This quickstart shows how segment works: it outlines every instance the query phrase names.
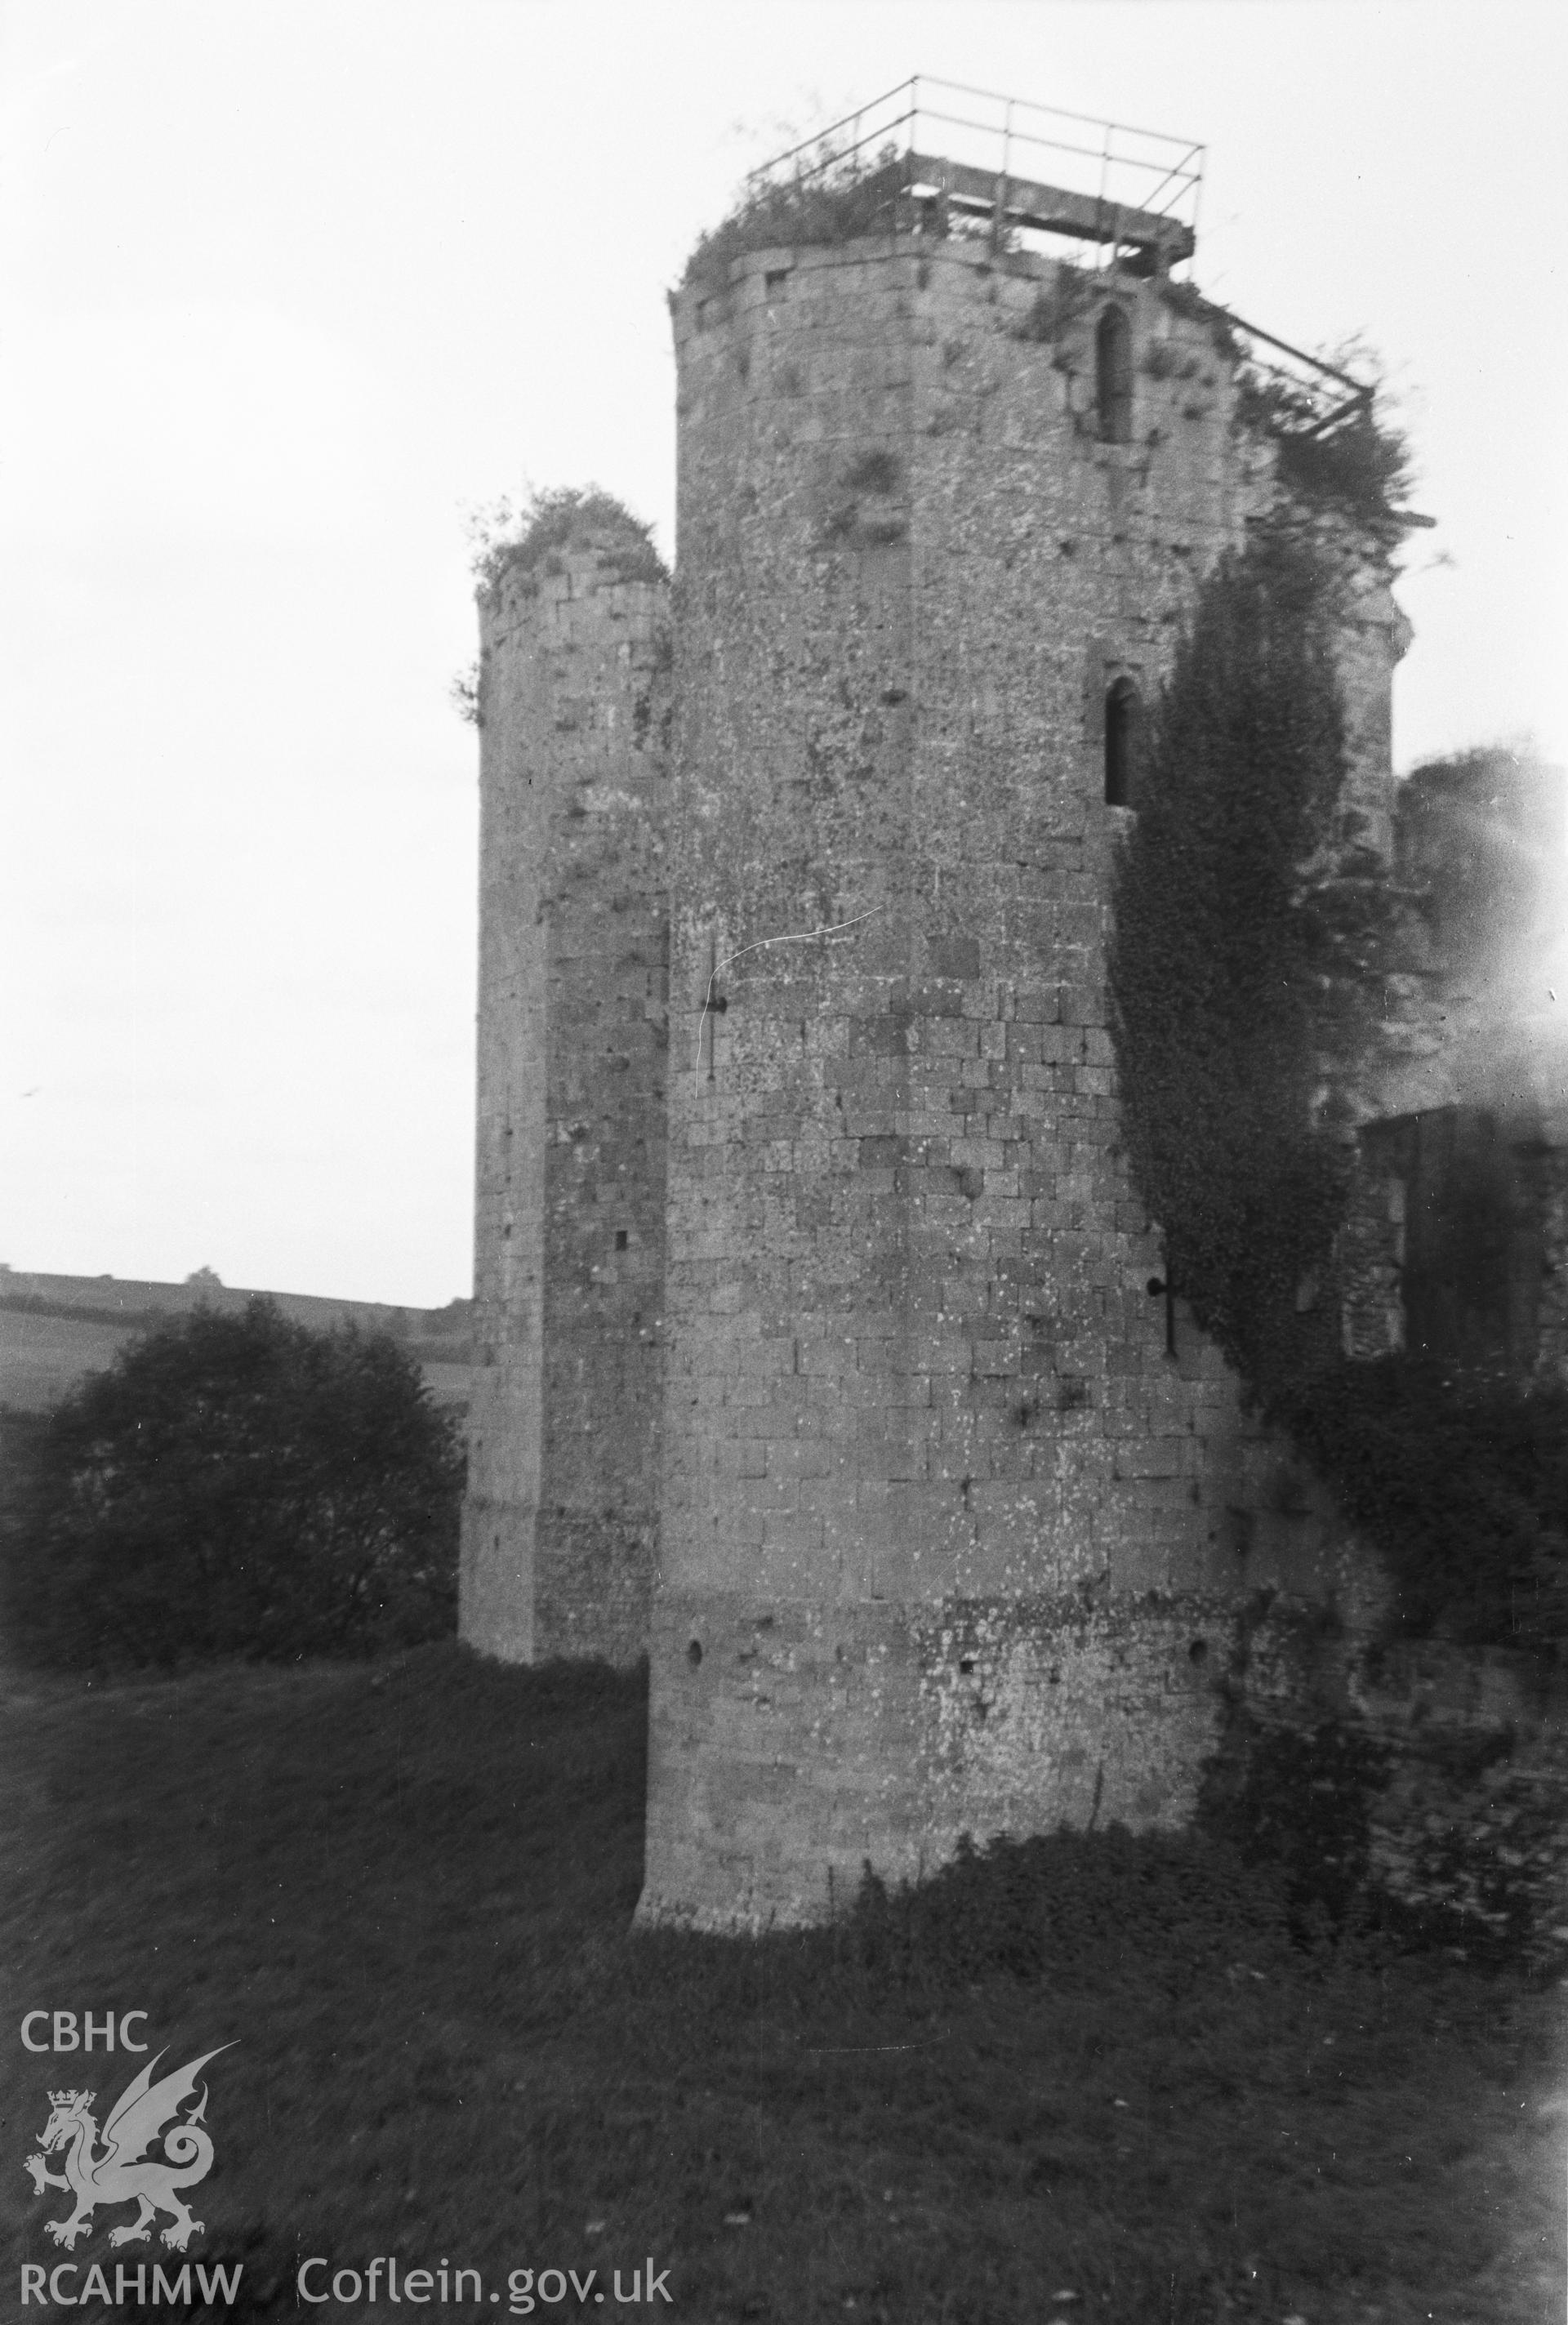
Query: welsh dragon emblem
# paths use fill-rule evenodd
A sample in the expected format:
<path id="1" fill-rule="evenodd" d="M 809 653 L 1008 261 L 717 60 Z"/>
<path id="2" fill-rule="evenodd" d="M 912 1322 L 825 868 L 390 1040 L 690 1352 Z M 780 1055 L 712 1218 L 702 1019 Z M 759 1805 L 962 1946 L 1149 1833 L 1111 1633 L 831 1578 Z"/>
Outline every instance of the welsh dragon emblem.
<path id="1" fill-rule="evenodd" d="M 155 2217 L 161 2211 L 172 2215 L 172 2225 L 162 2231 L 162 2245 L 181 2251 L 202 2228 L 176 2191 L 199 2181 L 210 2169 L 215 2151 L 203 2122 L 208 2092 L 188 2117 L 177 2120 L 177 2110 L 194 2094 L 200 2070 L 218 2052 L 214 2050 L 153 2084 L 161 2052 L 143 2068 L 120 2097 L 104 2125 L 101 2153 L 91 2091 L 50 2092 L 51 2113 L 39 2137 L 42 2152 L 24 2160 L 38 2195 L 52 2186 L 75 2195 L 75 2209 L 70 2218 L 44 2222 L 46 2234 L 70 2249 L 79 2237 L 92 2234 L 91 2214 L 98 2204 L 138 2203 L 137 2218 L 109 2232 L 111 2247 L 149 2239 Z M 66 2151 L 64 2173 L 48 2171 L 44 2156 L 63 2147 Z M 163 2160 L 148 2159 L 144 2153 L 162 2135 Z"/>

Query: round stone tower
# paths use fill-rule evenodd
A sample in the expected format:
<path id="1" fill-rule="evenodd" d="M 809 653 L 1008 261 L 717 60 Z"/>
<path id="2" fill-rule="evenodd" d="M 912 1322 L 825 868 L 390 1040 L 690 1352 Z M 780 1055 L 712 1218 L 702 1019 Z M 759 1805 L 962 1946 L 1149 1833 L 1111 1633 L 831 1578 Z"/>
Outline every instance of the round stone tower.
<path id="1" fill-rule="evenodd" d="M 653 1617 L 649 1840 L 642 1916 L 721 1927 L 818 1919 L 868 1859 L 893 1876 L 950 1855 L 958 1836 L 1119 1819 L 1141 1828 L 1184 1819 L 1215 1730 L 1215 1667 L 1248 1570 L 1229 1514 L 1256 1449 L 1222 1364 L 1163 1291 L 1161 1254 L 1121 1161 L 1103 965 L 1109 865 L 1135 795 L 1138 722 L 1202 576 L 1268 495 L 1268 454 L 1233 423 L 1235 360 L 1201 305 L 1167 281 L 911 235 L 742 255 L 677 294 L 679 470 L 662 1543 Z M 1389 657 L 1375 636 L 1366 651 L 1386 698 Z"/>
<path id="2" fill-rule="evenodd" d="M 670 697 L 667 585 L 643 529 L 600 495 L 565 496 L 505 559 L 481 599 L 481 860 L 475 1357 L 470 1395 L 468 1489 L 463 1515 L 460 1627 L 466 1640 L 510 1661 L 568 1654 L 633 1662 L 644 1650 L 657 1533 L 658 1330 L 663 1266 L 666 895 L 663 857 Z"/>

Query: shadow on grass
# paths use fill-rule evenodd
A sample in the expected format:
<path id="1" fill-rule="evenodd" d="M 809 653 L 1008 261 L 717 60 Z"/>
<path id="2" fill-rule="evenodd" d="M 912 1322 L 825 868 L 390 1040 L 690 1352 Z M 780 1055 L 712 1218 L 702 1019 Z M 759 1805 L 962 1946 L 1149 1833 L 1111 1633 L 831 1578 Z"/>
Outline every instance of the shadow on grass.
<path id="1" fill-rule="evenodd" d="M 568 2277 L 612 2293 L 667 2268 L 672 2315 L 690 2320 L 846 2318 L 993 2325 L 1057 2315 L 1129 2325 L 1229 2318 L 1535 2320 L 1561 2308 L 1559 2159 L 1538 2105 L 1556 2042 L 1554 1996 L 1351 1941 L 1310 1952 L 1292 1945 L 1268 1883 L 1200 1841 L 1075 1836 L 979 1852 L 916 1894 L 867 1891 L 835 1929 L 743 1942 L 628 1930 L 642 1873 L 643 1679 L 586 1667 L 517 1672 L 438 1646 L 384 1664 L 281 1673 L 238 1667 L 113 1689 L 23 1684 L 3 1707 L 7 1860 L 26 1869 L 6 1904 L 8 2007 L 146 2009 L 148 2037 L 176 2061 L 233 2042 L 209 2074 L 216 2165 L 202 2189 L 203 2257 L 245 2261 L 237 2317 L 294 2311 L 297 2260 L 476 2269 L 501 2316 L 577 2309 Z M 24 2262 L 60 2260 L 42 2231 L 60 2199 L 32 2200 L 19 2171 L 5 2198 Z M 84 2061 L 37 2057 L 18 2084 L 24 2136 L 42 2124 L 45 2084 L 84 2080 Z M 135 2062 L 93 2059 L 106 2111 Z M 533 2312 L 507 2300 L 512 2274 L 532 2273 Z"/>

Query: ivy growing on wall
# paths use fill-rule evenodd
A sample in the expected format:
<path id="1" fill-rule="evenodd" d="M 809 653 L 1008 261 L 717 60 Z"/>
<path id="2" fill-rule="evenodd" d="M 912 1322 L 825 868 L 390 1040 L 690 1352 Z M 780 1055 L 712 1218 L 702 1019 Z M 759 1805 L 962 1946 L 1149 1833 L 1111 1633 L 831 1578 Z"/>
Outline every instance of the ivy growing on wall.
<path id="1" fill-rule="evenodd" d="M 1313 530 L 1282 516 L 1221 563 L 1203 590 L 1153 721 L 1137 823 L 1121 848 L 1113 881 L 1109 973 L 1125 1134 L 1134 1180 L 1165 1238 L 1169 1278 L 1236 1368 L 1252 1402 L 1290 1434 L 1385 1559 L 1407 1630 L 1558 1654 L 1568 1637 L 1568 1389 L 1474 1377 L 1408 1356 L 1356 1364 L 1341 1354 L 1333 1275 L 1336 1238 L 1346 1214 L 1351 1158 L 1322 1105 L 1325 1052 L 1357 1041 L 1357 974 L 1377 989 L 1381 928 L 1373 883 L 1336 875 L 1335 814 L 1345 766 L 1343 718 L 1332 658 L 1335 564 Z"/>
<path id="2" fill-rule="evenodd" d="M 1345 769 L 1344 722 L 1331 647 L 1331 574 L 1323 553 L 1303 531 L 1282 523 L 1260 529 L 1245 552 L 1228 555 L 1202 592 L 1154 724 L 1137 820 L 1115 871 L 1109 972 L 1129 1162 L 1138 1186 L 1165 1237 L 1169 1277 L 1254 1392 L 1264 1399 L 1305 1360 L 1321 1320 L 1309 1297 L 1327 1266 L 1346 1199 L 1344 1150 L 1311 1124 L 1317 1083 L 1317 932 L 1304 897 L 1303 870 L 1327 842 Z"/>

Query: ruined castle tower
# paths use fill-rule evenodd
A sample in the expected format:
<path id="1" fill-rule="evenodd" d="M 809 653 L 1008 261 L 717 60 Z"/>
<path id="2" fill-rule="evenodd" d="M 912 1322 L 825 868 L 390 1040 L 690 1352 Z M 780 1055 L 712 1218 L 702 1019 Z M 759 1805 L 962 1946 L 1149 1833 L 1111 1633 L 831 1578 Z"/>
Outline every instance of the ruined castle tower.
<path id="1" fill-rule="evenodd" d="M 1185 1819 L 1217 1728 L 1216 1675 L 1240 1605 L 1264 1586 L 1305 1601 L 1341 1589 L 1331 1527 L 1240 1410 L 1237 1384 L 1164 1286 L 1163 1254 L 1122 1160 L 1104 968 L 1110 867 L 1135 807 L 1140 724 L 1202 579 L 1276 489 L 1268 445 L 1238 420 L 1239 346 L 1168 273 L 1192 239 L 1172 220 L 910 155 L 876 228 L 834 240 L 709 252 L 672 301 L 678 364 L 678 545 L 669 774 L 657 753 L 657 588 L 616 580 L 595 547 L 502 581 L 486 613 L 486 954 L 481 1009 L 480 1311 L 486 1345 L 465 1537 L 464 1635 L 512 1657 L 649 1647 L 652 1707 L 645 1918 L 725 1928 L 818 1918 L 868 1860 L 893 1878 L 949 1857 L 960 1837 L 1118 1819 L 1140 1829 Z M 1353 761 L 1350 799 L 1370 848 L 1387 847 L 1389 679 L 1405 637 L 1376 553 L 1353 576 L 1341 651 Z M 1099 271 L 931 227 L 948 198 L 1114 250 Z M 668 1052 L 653 1017 L 667 894 Z"/>
<path id="2" fill-rule="evenodd" d="M 1090 277 L 1026 255 L 999 265 L 984 242 L 890 237 L 749 253 L 680 293 L 677 705 L 673 810 L 667 1341 L 660 1583 L 654 1599 L 646 1919 L 812 1919 L 868 1858 L 889 1876 L 942 1860 L 960 1836 L 1119 1818 L 1139 1828 L 1185 1817 L 1214 1728 L 1213 1671 L 1229 1609 L 1261 1577 L 1239 1556 L 1229 1511 L 1250 1496 L 1236 1389 L 1216 1355 L 1151 1292 L 1164 1262 L 1120 1157 L 1103 961 L 1109 860 L 1128 813 L 1137 709 L 1162 673 L 1196 586 L 1269 488 L 1233 423 L 1234 363 L 1165 283 L 1157 241 L 1144 271 Z M 1369 600 L 1366 635 L 1347 640 L 1371 791 L 1387 779 L 1392 620 Z"/>
<path id="3" fill-rule="evenodd" d="M 627 1663 L 643 1652 L 657 1533 L 658 1330 L 663 1252 L 666 901 L 662 836 L 669 704 L 667 587 L 644 533 L 591 495 L 536 532 L 525 553 L 503 563 L 481 597 L 481 867 L 476 1331 L 461 1561 L 462 1635 L 509 1661 L 580 1654 Z"/>

